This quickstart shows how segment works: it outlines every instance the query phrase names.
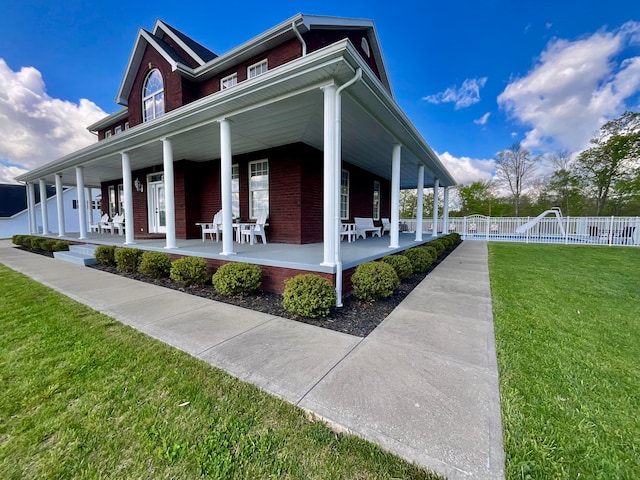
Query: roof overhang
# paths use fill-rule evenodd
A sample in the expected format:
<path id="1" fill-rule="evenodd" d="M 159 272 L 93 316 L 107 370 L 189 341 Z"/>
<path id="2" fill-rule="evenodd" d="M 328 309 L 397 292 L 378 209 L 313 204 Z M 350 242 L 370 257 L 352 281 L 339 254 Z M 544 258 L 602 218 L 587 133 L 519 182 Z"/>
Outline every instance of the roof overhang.
<path id="1" fill-rule="evenodd" d="M 121 154 L 128 151 L 133 170 L 162 164 L 162 138 L 172 138 L 175 160 L 213 161 L 220 157 L 219 135 L 216 123 L 224 117 L 232 120 L 232 150 L 235 155 L 298 142 L 302 142 L 323 150 L 323 86 L 344 84 L 353 77 L 358 66 L 363 70 L 362 80 L 349 87 L 342 95 L 342 145 L 343 159 L 385 178 L 391 178 L 391 157 L 394 144 L 402 144 L 401 188 L 416 188 L 418 165 L 425 165 L 425 186 L 432 185 L 435 177 L 439 179 L 441 186 L 454 186 L 456 182 L 380 81 L 369 68 L 348 40 L 343 40 L 269 71 L 261 76 L 242 82 L 230 89 L 220 91 L 176 109 L 155 120 L 135 126 L 118 135 L 94 144 L 20 176 L 19 181 L 30 182 L 42 179 L 53 183 L 55 174 L 61 173 L 64 184 L 75 185 L 75 167 L 84 165 L 85 185 L 98 186 L 102 182 L 122 178 Z"/>
<path id="2" fill-rule="evenodd" d="M 109 127 L 124 120 L 128 119 L 128 108 L 123 108 L 111 114 L 88 126 L 87 129 L 91 132 L 95 132 Z"/>

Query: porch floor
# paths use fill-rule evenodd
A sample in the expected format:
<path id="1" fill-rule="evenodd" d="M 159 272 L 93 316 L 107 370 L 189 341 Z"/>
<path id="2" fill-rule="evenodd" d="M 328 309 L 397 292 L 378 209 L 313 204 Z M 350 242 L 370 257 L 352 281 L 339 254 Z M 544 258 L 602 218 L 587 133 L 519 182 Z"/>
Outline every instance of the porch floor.
<path id="1" fill-rule="evenodd" d="M 215 259 L 229 261 L 239 261 L 268 266 L 326 273 L 335 273 L 336 267 L 320 265 L 323 259 L 323 243 L 299 245 L 275 243 L 249 245 L 234 242 L 235 255 L 221 255 L 222 241 L 216 242 L 208 239 L 204 242 L 200 239 L 176 240 L 177 249 L 165 249 L 166 242 L 164 238 L 135 239 L 135 243 L 125 246 L 147 250 L 160 251 L 166 253 Z M 435 238 L 425 232 L 422 242 L 415 242 L 415 233 L 403 233 L 399 234 L 399 248 L 389 248 L 390 239 L 389 235 L 378 237 L 369 237 L 349 243 L 345 240 L 341 242 L 341 254 L 344 270 L 368 261 L 374 260 L 427 242 Z M 61 239 L 99 245 L 109 245 L 124 246 L 125 238 L 121 235 L 105 233 L 88 233 L 86 239 L 79 240 L 79 232 L 69 232 Z M 44 236 L 60 239 L 54 232 Z"/>

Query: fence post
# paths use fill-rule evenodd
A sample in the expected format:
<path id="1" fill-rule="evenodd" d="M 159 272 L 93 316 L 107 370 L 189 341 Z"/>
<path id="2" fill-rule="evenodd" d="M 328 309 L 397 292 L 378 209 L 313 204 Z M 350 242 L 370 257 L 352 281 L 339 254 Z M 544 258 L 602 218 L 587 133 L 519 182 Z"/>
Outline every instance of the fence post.
<path id="1" fill-rule="evenodd" d="M 613 235 L 614 221 L 614 217 L 612 214 L 611 219 L 609 231 L 609 245 L 610 247 L 613 243 Z"/>
<path id="2" fill-rule="evenodd" d="M 564 218 L 566 219 L 565 227 L 565 245 L 569 244 L 568 243 L 568 234 L 570 221 L 570 217 L 568 216 Z"/>

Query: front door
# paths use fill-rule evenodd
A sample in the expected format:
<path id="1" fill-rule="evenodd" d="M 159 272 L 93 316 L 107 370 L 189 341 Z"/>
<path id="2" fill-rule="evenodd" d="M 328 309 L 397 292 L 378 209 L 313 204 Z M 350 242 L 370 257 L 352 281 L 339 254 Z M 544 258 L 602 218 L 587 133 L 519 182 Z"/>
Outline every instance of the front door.
<path id="1" fill-rule="evenodd" d="M 165 191 L 163 173 L 156 173 L 148 176 L 147 180 L 148 206 L 149 232 L 152 233 L 166 233 L 166 220 L 165 197 Z"/>

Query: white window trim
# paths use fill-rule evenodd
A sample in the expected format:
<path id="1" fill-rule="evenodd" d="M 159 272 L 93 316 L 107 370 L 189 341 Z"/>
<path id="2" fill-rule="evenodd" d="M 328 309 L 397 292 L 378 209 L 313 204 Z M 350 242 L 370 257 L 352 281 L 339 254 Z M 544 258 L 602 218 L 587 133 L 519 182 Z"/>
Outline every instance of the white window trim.
<path id="1" fill-rule="evenodd" d="M 143 122 L 147 122 L 159 118 L 165 114 L 165 108 L 164 85 L 165 81 L 159 69 L 155 68 L 147 73 L 143 83 L 142 90 L 142 110 Z M 155 91 L 150 95 L 144 96 L 145 92 L 149 79 L 155 72 L 159 73 L 162 83 L 162 88 Z M 153 114 L 151 118 L 147 118 L 147 110 L 146 112 L 145 104 L 148 99 L 153 99 Z M 155 106 L 155 98 L 162 93 L 162 113 L 157 113 Z"/>
<path id="2" fill-rule="evenodd" d="M 118 125 L 119 126 L 116 126 L 114 130 L 114 134 L 117 135 L 123 132 L 122 127 Z"/>
<path id="3" fill-rule="evenodd" d="M 380 201 L 381 189 L 381 185 L 379 181 L 374 181 L 373 194 L 373 220 L 380 220 Z M 377 193 L 377 199 L 376 196 L 376 191 Z"/>
<path id="4" fill-rule="evenodd" d="M 233 208 L 233 197 L 237 195 L 238 205 L 237 211 L 233 211 L 234 218 L 240 218 L 240 179 L 239 164 L 232 164 L 232 186 L 231 190 L 232 196 L 232 210 Z M 234 183 L 234 180 L 238 181 Z M 237 187 L 237 190 L 233 187 Z"/>
<path id="5" fill-rule="evenodd" d="M 220 80 L 220 90 L 225 90 L 231 88 L 236 85 L 237 85 L 237 72 L 234 72 L 234 73 L 225 77 Z M 232 79 L 235 79 L 235 81 L 232 85 L 225 86 L 225 82 Z"/>
<path id="6" fill-rule="evenodd" d="M 131 127 L 130 126 L 129 122 L 125 122 L 124 127 L 125 130 L 127 130 Z"/>
<path id="7" fill-rule="evenodd" d="M 109 217 L 112 218 L 116 213 L 117 200 L 116 193 L 116 186 L 111 184 L 108 188 L 108 200 L 107 204 Z"/>
<path id="8" fill-rule="evenodd" d="M 254 78 L 267 72 L 268 70 L 268 61 L 269 60 L 265 59 L 261 61 L 247 67 L 247 79 L 249 79 Z M 265 71 L 260 73 L 256 75 L 251 76 L 250 72 L 251 72 L 252 67 L 254 69 L 261 66 L 264 65 L 265 67 Z"/>
<path id="9" fill-rule="evenodd" d="M 255 219 L 258 217 L 253 215 L 253 200 L 252 193 L 255 191 L 261 191 L 259 190 L 253 190 L 251 186 L 251 166 L 254 164 L 267 162 L 267 173 L 269 170 L 269 163 L 268 159 L 261 159 L 259 160 L 249 162 L 248 167 L 248 173 L 249 207 L 249 215 L 250 219 Z M 269 190 L 269 178 L 268 181 L 267 186 L 268 206 L 267 211 L 270 205 Z M 271 174 L 268 172 L 268 176 Z"/>
<path id="10" fill-rule="evenodd" d="M 112 136 L 112 132 L 111 130 L 107 130 L 106 132 L 105 130 L 105 138 L 110 138 Z"/>
<path id="11" fill-rule="evenodd" d="M 341 220 L 349 220 L 349 207 L 350 185 L 350 174 L 348 170 L 342 168 L 341 175 L 340 201 L 340 208 Z M 342 173 L 347 173 L 347 190 L 346 194 L 342 194 Z M 346 209 L 346 216 L 342 215 L 343 198 L 345 199 Z"/>

